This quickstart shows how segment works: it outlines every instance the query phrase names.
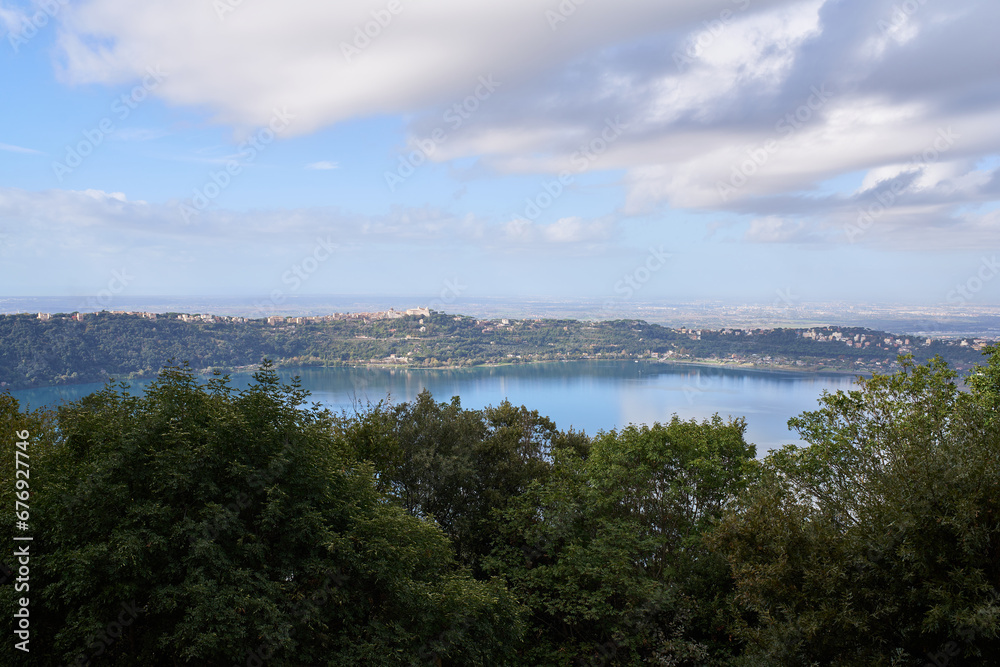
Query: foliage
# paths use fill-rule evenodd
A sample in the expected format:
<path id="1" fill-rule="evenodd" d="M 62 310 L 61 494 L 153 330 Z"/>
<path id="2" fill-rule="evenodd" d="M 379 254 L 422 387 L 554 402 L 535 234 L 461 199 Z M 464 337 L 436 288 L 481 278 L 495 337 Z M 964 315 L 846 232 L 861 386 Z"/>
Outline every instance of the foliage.
<path id="1" fill-rule="evenodd" d="M 400 664 L 400 656 L 434 656 L 448 664 L 498 664 L 519 636 L 518 610 L 511 596 L 496 583 L 475 581 L 455 562 L 448 540 L 435 524 L 411 516 L 378 491 L 371 468 L 351 458 L 334 433 L 332 415 L 318 407 L 302 407 L 306 394 L 295 385 L 284 387 L 266 364 L 248 390 L 234 392 L 221 377 L 201 386 L 187 368 L 168 368 L 142 397 L 132 397 L 115 384 L 59 411 L 55 443 L 33 463 L 40 470 L 32 505 L 36 521 L 33 566 L 34 645 L 51 651 L 39 664 L 70 662 L 100 653 L 104 664 L 252 664 L 266 654 L 269 664 Z M 126 604 L 136 610 L 133 621 L 110 644 L 99 639 Z"/>
<path id="2" fill-rule="evenodd" d="M 739 593 L 733 599 L 740 634 L 755 647 L 753 653 L 768 661 L 784 664 L 877 665 L 912 664 L 937 656 L 982 660 L 1000 655 L 1000 435 L 997 424 L 999 354 L 991 350 L 989 365 L 970 376 L 970 393 L 959 392 L 953 372 L 939 359 L 921 367 L 904 358 L 901 372 L 864 381 L 860 390 L 823 396 L 821 409 L 790 421 L 810 446 L 787 447 L 766 457 L 760 479 L 713 537 L 715 546 L 728 554 Z"/>
<path id="3" fill-rule="evenodd" d="M 533 639 L 521 664 L 574 664 L 582 659 L 624 664 L 640 661 L 695 665 L 716 664 L 732 649 L 728 637 L 718 631 L 717 617 L 727 585 L 726 567 L 705 550 L 700 535 L 736 496 L 754 457 L 754 446 L 745 444 L 743 421 L 723 422 L 718 416 L 702 423 L 682 421 L 675 416 L 669 423 L 600 434 L 586 454 L 565 447 L 554 450 L 554 474 L 535 483 L 507 514 L 509 522 L 491 562 L 494 570 L 504 575 L 531 611 L 529 635 Z"/>
<path id="4" fill-rule="evenodd" d="M 488 553 L 499 526 L 498 518 L 509 503 L 549 469 L 548 456 L 554 439 L 568 437 L 558 433 L 552 421 L 522 407 L 515 407 L 508 402 L 481 410 L 463 410 L 457 396 L 449 403 L 436 403 L 426 389 L 412 402 L 394 406 L 375 405 L 362 414 L 342 419 L 339 425 L 344 438 L 358 458 L 370 461 L 378 472 L 380 486 L 410 512 L 420 517 L 433 517 L 451 539 L 459 558 L 478 572 L 480 559 Z"/>

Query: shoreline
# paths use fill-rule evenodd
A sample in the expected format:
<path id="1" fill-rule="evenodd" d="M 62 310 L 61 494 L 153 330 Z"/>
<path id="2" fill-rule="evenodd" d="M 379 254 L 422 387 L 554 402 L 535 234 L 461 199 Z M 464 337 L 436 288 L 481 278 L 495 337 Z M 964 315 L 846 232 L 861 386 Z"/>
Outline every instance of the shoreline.
<path id="1" fill-rule="evenodd" d="M 692 366 L 747 371 L 794 373 L 805 375 L 858 375 L 871 376 L 876 371 L 805 367 L 790 365 L 759 366 L 729 362 L 715 362 L 707 360 L 611 359 L 578 358 L 574 359 L 539 360 L 515 362 L 494 362 L 471 365 L 454 365 L 420 366 L 406 364 L 358 363 L 343 363 L 332 365 L 308 364 L 288 365 L 276 364 L 276 368 L 365 368 L 420 371 L 451 370 L 467 370 L 479 368 L 492 368 L 566 363 L 625 363 L 652 364 L 668 366 Z M 246 372 L 242 367 L 238 372 Z"/>
<path id="2" fill-rule="evenodd" d="M 623 363 L 652 364 L 668 366 L 688 366 L 743 371 L 794 373 L 802 375 L 842 375 L 871 377 L 876 371 L 806 367 L 791 365 L 775 365 L 763 367 L 745 363 L 707 360 L 655 359 L 614 359 L 573 358 L 567 359 L 492 362 L 470 365 L 454 365 L 420 366 L 416 365 L 366 362 L 362 363 L 311 364 L 274 362 L 275 370 L 333 368 L 378 369 L 420 371 L 449 371 L 567 363 Z M 0 393 L 77 386 L 92 384 L 104 385 L 111 381 L 127 383 L 155 379 L 159 373 L 121 376 L 110 375 L 103 379 L 91 379 L 82 381 L 32 386 L 19 386 L 5 385 L 0 388 Z M 217 371 L 220 375 L 251 374 L 260 369 L 260 363 L 242 366 L 192 369 L 199 377 L 209 377 Z M 894 372 L 892 368 L 881 372 Z"/>

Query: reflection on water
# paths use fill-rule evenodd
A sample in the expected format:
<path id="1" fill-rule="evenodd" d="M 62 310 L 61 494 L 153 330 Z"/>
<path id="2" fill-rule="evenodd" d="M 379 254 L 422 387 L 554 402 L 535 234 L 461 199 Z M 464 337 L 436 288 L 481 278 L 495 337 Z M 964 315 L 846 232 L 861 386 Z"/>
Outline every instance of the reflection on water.
<path id="1" fill-rule="evenodd" d="M 460 395 L 463 407 L 476 408 L 509 399 L 551 417 L 560 428 L 583 430 L 591 434 L 633 423 L 649 423 L 668 420 L 674 412 L 684 419 L 708 417 L 717 412 L 724 417 L 747 417 L 747 437 L 761 451 L 800 440 L 785 427 L 789 418 L 818 407 L 816 401 L 824 390 L 832 392 L 853 388 L 855 379 L 850 376 L 728 369 L 683 365 L 609 361 L 605 362 L 568 362 L 460 369 L 325 368 L 281 369 L 280 374 L 286 380 L 297 374 L 313 399 L 335 410 L 347 410 L 388 399 L 395 403 L 410 400 L 426 387 L 441 402 Z M 76 400 L 100 388 L 100 383 L 15 391 L 14 396 L 33 407 L 57 404 L 65 400 Z M 243 388 L 250 380 L 250 374 L 233 374 L 232 385 Z M 150 380 L 133 382 L 132 391 L 140 391 Z"/>

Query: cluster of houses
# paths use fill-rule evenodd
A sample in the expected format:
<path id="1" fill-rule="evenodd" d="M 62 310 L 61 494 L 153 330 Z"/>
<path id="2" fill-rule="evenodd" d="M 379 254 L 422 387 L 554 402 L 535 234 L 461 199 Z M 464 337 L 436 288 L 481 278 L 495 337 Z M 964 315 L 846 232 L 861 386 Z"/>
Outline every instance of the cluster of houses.
<path id="1" fill-rule="evenodd" d="M 993 344 L 997 342 L 986 338 L 974 338 L 971 343 L 967 339 L 962 339 L 959 344 L 962 347 L 970 346 L 976 350 L 982 350 L 985 346 Z"/>
<path id="2" fill-rule="evenodd" d="M 88 313 L 75 312 L 67 315 L 46 313 L 38 312 L 37 319 L 43 321 L 49 321 L 54 318 L 61 319 L 67 318 L 78 321 L 81 321 L 87 317 Z M 113 315 L 129 315 L 138 316 L 155 321 L 157 318 L 157 313 L 134 311 L 109 311 Z"/>
<path id="3" fill-rule="evenodd" d="M 898 348 L 902 351 L 911 346 L 911 339 L 887 336 L 879 340 L 877 336 L 868 334 L 845 335 L 838 331 L 827 334 L 812 329 L 800 333 L 802 337 L 820 342 L 842 342 L 848 347 L 868 348 L 874 343 L 876 347 L 893 347 Z M 924 345 L 931 345 L 931 338 L 924 340 Z"/>
<path id="4" fill-rule="evenodd" d="M 281 324 L 297 324 L 316 323 L 341 320 L 357 320 L 366 322 L 384 319 L 398 319 L 408 316 L 430 317 L 430 308 L 412 308 L 401 312 L 391 308 L 387 311 L 348 313 L 336 313 L 326 316 L 289 317 L 279 316 L 271 316 L 267 318 L 267 322 L 272 325 Z"/>
<path id="5" fill-rule="evenodd" d="M 701 340 L 703 335 L 717 333 L 724 336 L 726 335 L 751 337 L 755 335 L 765 335 L 775 330 L 772 328 L 735 329 L 726 328 L 717 331 L 710 329 L 691 329 L 684 327 L 676 329 L 672 329 L 672 331 L 685 335 L 691 340 Z"/>
<path id="6" fill-rule="evenodd" d="M 289 323 L 294 324 L 313 323 L 340 320 L 360 320 L 365 322 L 382 319 L 397 319 L 407 316 L 430 317 L 430 308 L 412 308 L 401 312 L 391 308 L 387 311 L 352 313 L 337 313 L 327 316 L 295 317 L 271 316 L 266 318 L 267 323 L 272 325 Z M 222 322 L 245 323 L 254 319 L 238 316 L 225 316 L 205 314 L 185 314 L 181 313 L 176 318 L 184 322 L 202 322 L 209 323 Z M 37 320 L 48 321 L 57 318 L 67 317 L 74 320 L 81 321 L 91 314 L 78 312 L 67 315 L 56 315 L 41 312 L 37 314 Z M 127 315 L 138 316 L 155 321 L 159 317 L 156 313 L 133 311 L 102 311 L 114 315 Z"/>
<path id="7" fill-rule="evenodd" d="M 843 342 L 847 347 L 862 348 L 868 348 L 872 346 L 883 348 L 894 348 L 902 352 L 909 352 L 914 345 L 930 346 L 935 340 L 930 337 L 912 339 L 908 337 L 880 336 L 869 334 L 854 334 L 853 336 L 836 331 L 825 333 L 821 330 L 810 329 L 799 333 L 802 337 L 822 342 Z M 970 347 L 976 350 L 982 350 L 985 346 L 994 343 L 990 338 L 976 338 L 972 339 L 962 338 L 957 341 L 957 345 L 961 347 Z M 956 344 L 955 340 L 948 344 Z"/>

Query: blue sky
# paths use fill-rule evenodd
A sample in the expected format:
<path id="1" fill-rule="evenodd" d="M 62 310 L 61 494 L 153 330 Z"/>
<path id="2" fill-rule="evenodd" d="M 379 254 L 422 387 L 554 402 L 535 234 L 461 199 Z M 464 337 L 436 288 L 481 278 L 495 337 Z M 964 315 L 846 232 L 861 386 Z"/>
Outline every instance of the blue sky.
<path id="1" fill-rule="evenodd" d="M 271 4 L 233 0 L 0 2 L 0 296 L 177 295 L 359 294 L 437 296 L 449 285 L 461 285 L 462 297 L 575 297 L 681 301 L 706 299 L 769 304 L 790 293 L 798 300 L 974 305 L 1000 304 L 1000 207 L 1000 51 L 994 43 L 1000 8 L 996 2 L 816 0 L 531 1 L 385 0 L 339 4 L 299 0 Z"/>

